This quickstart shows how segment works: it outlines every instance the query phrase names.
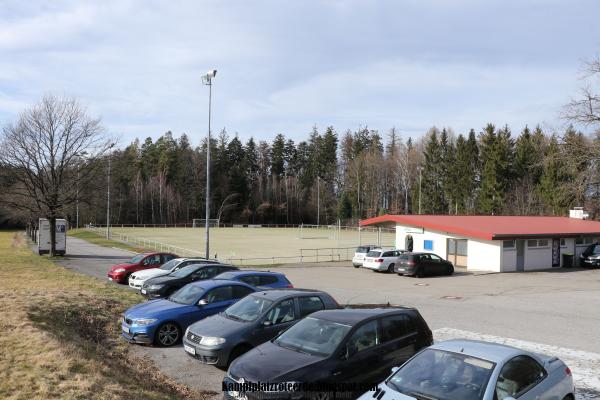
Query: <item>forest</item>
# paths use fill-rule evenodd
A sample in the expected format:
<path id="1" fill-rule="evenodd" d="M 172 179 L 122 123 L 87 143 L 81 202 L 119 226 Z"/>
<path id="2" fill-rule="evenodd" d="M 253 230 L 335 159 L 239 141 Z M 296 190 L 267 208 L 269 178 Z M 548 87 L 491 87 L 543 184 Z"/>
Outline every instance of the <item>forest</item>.
<path id="1" fill-rule="evenodd" d="M 597 161 L 600 135 L 586 135 L 570 126 L 562 132 L 546 133 L 540 126 L 523 128 L 516 134 L 507 126 L 488 124 L 480 130 L 457 134 L 450 128 L 432 128 L 419 138 L 404 137 L 395 127 L 386 132 L 362 128 L 339 133 L 331 126 L 320 130 L 315 126 L 305 140 L 297 143 L 280 133 L 270 141 L 250 139 L 244 143 L 223 129 L 211 138 L 211 218 L 218 218 L 221 223 L 332 224 L 340 220 L 344 224 L 386 213 L 484 215 L 567 215 L 569 208 L 583 206 L 593 218 L 600 215 L 600 173 Z M 108 158 L 110 158 L 111 224 L 162 224 L 191 223 L 193 218 L 205 218 L 206 138 L 199 147 L 193 147 L 187 135 L 174 136 L 170 131 L 156 140 L 134 141 L 123 149 L 115 150 L 103 156 L 97 177 L 84 187 L 78 188 L 79 223 L 106 224 Z M 75 208 L 71 207 L 67 217 L 75 222 Z"/>

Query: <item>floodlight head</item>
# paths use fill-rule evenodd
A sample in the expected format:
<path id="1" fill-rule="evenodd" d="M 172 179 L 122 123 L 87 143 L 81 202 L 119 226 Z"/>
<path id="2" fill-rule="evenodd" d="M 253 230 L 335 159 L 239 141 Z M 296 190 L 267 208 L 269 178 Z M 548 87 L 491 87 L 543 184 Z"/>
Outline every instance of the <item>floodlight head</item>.
<path id="1" fill-rule="evenodd" d="M 214 78 L 216 76 L 217 70 L 209 70 L 207 74 L 207 77 L 210 78 Z"/>

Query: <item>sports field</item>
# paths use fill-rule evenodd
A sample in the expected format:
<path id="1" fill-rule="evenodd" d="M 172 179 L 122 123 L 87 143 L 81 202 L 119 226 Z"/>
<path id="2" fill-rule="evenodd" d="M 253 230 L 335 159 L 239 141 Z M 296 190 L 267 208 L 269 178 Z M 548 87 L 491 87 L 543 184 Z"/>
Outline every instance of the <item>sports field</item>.
<path id="1" fill-rule="evenodd" d="M 243 265 L 256 265 L 260 264 L 348 260 L 352 257 L 355 247 L 359 244 L 380 244 L 384 246 L 393 246 L 395 234 L 387 229 L 379 233 L 374 229 L 362 229 L 359 235 L 358 229 L 339 229 L 323 227 L 317 228 L 236 228 L 210 228 L 210 254 L 221 260 Z M 204 255 L 205 243 L 205 232 L 203 228 L 127 228 L 111 227 L 113 237 L 125 239 L 131 242 L 133 238 L 142 239 L 179 247 L 184 255 Z"/>

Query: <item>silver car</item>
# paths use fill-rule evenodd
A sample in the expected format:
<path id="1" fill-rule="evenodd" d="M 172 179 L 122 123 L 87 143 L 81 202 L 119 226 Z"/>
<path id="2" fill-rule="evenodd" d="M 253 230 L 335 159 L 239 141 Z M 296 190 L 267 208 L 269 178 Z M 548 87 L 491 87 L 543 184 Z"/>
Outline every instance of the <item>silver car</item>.
<path id="1" fill-rule="evenodd" d="M 574 400 L 574 386 L 570 369 L 559 358 L 537 354 L 500 344 L 467 340 L 453 340 L 438 343 L 423 350 L 394 371 L 385 381 L 378 385 L 375 392 L 367 392 L 361 396 L 359 400 L 371 400 L 375 398 L 379 400 L 428 400 L 433 399 L 458 400 Z"/>

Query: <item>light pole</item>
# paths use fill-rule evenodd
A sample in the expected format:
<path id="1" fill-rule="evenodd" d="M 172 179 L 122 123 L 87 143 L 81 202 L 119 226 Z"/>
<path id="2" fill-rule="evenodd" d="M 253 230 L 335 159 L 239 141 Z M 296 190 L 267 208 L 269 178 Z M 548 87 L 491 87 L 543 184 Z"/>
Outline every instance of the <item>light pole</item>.
<path id="1" fill-rule="evenodd" d="M 111 155 L 112 147 L 110 151 L 109 149 L 108 159 L 107 182 L 107 199 L 106 220 L 106 238 L 110 240 L 110 186 L 111 164 Z"/>
<path id="2" fill-rule="evenodd" d="M 202 80 L 205 85 L 209 86 L 209 96 L 208 119 L 207 149 L 206 178 L 206 199 L 205 204 L 206 208 L 205 219 L 205 254 L 206 260 L 210 258 L 209 254 L 210 250 L 209 241 L 209 229 L 210 207 L 210 152 L 211 130 L 211 114 L 212 80 L 216 75 L 217 70 L 210 70 L 207 74 L 202 77 Z"/>
<path id="3" fill-rule="evenodd" d="M 418 214 L 421 214 L 421 202 L 422 184 L 422 167 L 420 166 L 418 167 L 419 175 L 419 189 L 418 208 Z"/>
<path id="4" fill-rule="evenodd" d="M 320 187 L 319 182 L 320 184 L 320 178 L 321 177 L 317 176 L 317 226 L 320 226 Z"/>

